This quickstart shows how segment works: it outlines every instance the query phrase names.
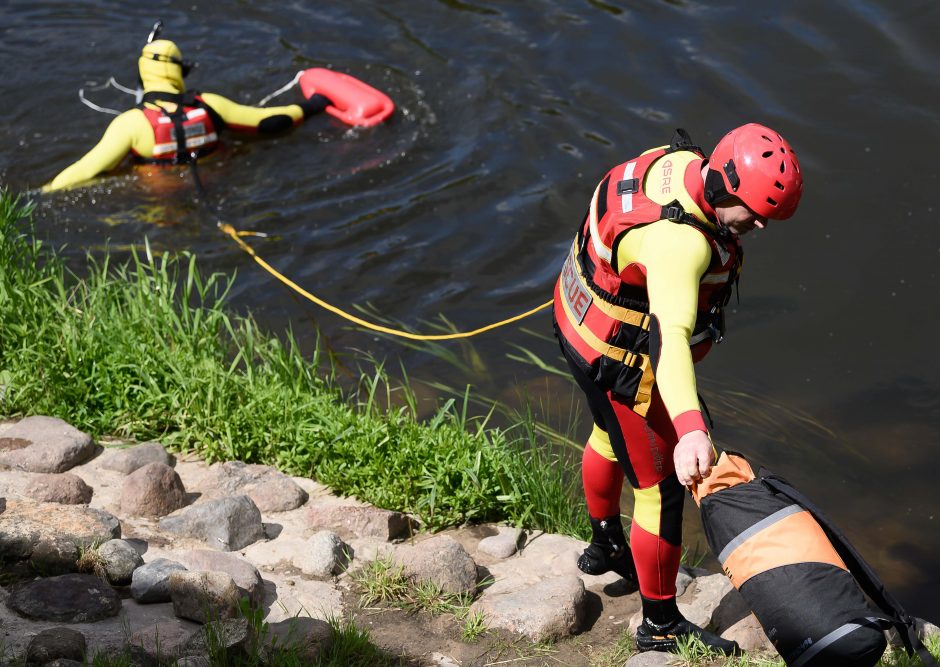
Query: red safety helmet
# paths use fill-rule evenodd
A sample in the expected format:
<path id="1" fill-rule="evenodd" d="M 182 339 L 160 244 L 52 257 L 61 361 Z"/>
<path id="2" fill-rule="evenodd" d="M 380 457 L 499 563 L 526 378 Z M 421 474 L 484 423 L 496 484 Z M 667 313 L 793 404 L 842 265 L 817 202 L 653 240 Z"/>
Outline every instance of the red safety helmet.
<path id="1" fill-rule="evenodd" d="M 731 196 L 737 197 L 754 212 L 761 216 L 772 219 L 786 219 L 793 215 L 801 198 L 803 182 L 798 160 L 789 143 L 779 134 L 766 126 L 752 123 L 733 129 L 720 140 L 709 159 L 709 172 L 706 182 L 706 199 L 714 205 Z"/>

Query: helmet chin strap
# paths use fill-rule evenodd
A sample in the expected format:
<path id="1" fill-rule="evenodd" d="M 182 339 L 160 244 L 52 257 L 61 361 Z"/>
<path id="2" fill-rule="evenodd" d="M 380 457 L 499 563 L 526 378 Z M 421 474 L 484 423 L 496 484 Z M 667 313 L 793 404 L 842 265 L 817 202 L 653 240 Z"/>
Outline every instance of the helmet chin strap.
<path id="1" fill-rule="evenodd" d="M 709 167 L 706 176 L 704 186 L 704 196 L 706 201 L 713 207 L 734 196 L 729 192 L 725 186 L 724 179 L 720 173 Z"/>

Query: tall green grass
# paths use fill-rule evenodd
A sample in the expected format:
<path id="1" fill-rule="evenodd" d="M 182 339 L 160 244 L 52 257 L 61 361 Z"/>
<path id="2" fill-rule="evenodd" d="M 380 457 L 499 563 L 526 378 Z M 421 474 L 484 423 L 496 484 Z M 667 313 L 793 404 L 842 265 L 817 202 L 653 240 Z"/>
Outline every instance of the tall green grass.
<path id="1" fill-rule="evenodd" d="M 221 274 L 203 275 L 191 254 L 155 257 L 148 246 L 125 262 L 89 257 L 80 277 L 67 270 L 60 257 L 37 241 L 32 233 L 29 207 L 4 192 L 0 200 L 0 413 L 5 417 L 41 414 L 57 416 L 94 435 L 112 434 L 141 440 L 156 439 L 178 450 L 194 450 L 210 461 L 233 459 L 271 464 L 289 473 L 310 476 L 340 492 L 380 506 L 414 513 L 430 530 L 471 521 L 508 521 L 518 525 L 581 536 L 588 534 L 575 475 L 564 474 L 570 461 L 549 449 L 530 418 L 511 428 L 496 428 L 468 414 L 469 396 L 445 403 L 430 420 L 418 420 L 415 398 L 405 386 L 394 389 L 380 366 L 363 378 L 359 392 L 343 392 L 329 365 L 316 351 L 306 358 L 289 332 L 279 337 L 262 331 L 252 317 L 233 315 L 225 305 L 232 279 Z"/>

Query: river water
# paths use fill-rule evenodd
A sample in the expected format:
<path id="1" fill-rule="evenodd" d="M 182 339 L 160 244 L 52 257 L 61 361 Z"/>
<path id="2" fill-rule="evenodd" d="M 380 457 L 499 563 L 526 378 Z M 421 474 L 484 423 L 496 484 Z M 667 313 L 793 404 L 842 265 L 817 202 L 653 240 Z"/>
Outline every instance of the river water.
<path id="1" fill-rule="evenodd" d="M 223 153 L 199 167 L 219 218 L 271 237 L 248 239 L 265 259 L 306 288 L 343 308 L 361 307 L 423 331 L 442 313 L 461 331 L 490 323 L 547 301 L 574 230 L 598 180 L 610 166 L 669 139 L 682 126 L 708 151 L 726 130 L 750 120 L 769 124 L 793 143 L 806 175 L 805 197 L 796 217 L 748 236 L 740 302 L 729 316 L 729 339 L 698 367 L 700 387 L 716 420 L 715 438 L 788 477 L 831 513 L 913 614 L 940 619 L 940 364 L 937 351 L 940 241 L 935 150 L 940 139 L 940 5 L 934 0 L 727 2 L 609 0 L 256 2 L 64 2 L 7 0 L 0 8 L 3 105 L 0 109 L 0 182 L 18 192 L 44 184 L 97 141 L 110 119 L 81 105 L 76 91 L 114 78 L 133 87 L 136 57 L 155 19 L 198 65 L 188 85 L 253 104 L 308 66 L 346 71 L 387 92 L 399 106 L 393 121 L 369 130 L 352 130 L 318 116 L 288 136 L 262 142 L 230 135 Z M 109 247 L 119 255 L 149 239 L 156 251 L 192 250 L 205 269 L 238 274 L 232 303 L 275 332 L 291 327 L 309 348 L 317 338 L 351 367 L 358 349 L 405 369 L 417 386 L 429 380 L 509 403 L 527 395 L 546 422 L 572 426 L 579 441 L 589 432 L 585 414 L 565 379 L 518 361 L 522 348 L 559 367 L 547 313 L 469 342 L 416 349 L 359 330 L 297 297 L 262 271 L 214 226 L 214 218 L 197 204 L 188 172 L 147 177 L 126 165 L 90 187 L 41 198 L 36 218 L 40 234 L 74 258 Z M 133 98 L 110 89 L 86 92 L 99 105 L 127 109 Z M 689 513 L 687 539 L 702 542 L 694 511 Z M 299 100 L 295 89 L 278 100 Z"/>

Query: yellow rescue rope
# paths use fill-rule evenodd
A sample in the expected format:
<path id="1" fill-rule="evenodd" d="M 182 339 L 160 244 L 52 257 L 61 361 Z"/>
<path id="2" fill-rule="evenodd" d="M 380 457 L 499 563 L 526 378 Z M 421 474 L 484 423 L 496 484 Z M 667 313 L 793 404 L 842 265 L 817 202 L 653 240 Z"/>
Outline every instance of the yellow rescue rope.
<path id="1" fill-rule="evenodd" d="M 219 229 L 229 236 L 267 272 L 295 291 L 314 303 L 337 315 L 368 329 L 392 335 L 415 340 L 447 340 L 471 337 L 523 319 L 552 305 L 551 300 L 516 316 L 470 331 L 447 334 L 423 335 L 387 327 L 369 322 L 347 312 L 324 301 L 306 290 L 279 272 L 259 256 L 254 249 L 242 240 L 242 236 L 255 235 L 251 232 L 239 232 L 227 223 L 218 222 Z"/>

